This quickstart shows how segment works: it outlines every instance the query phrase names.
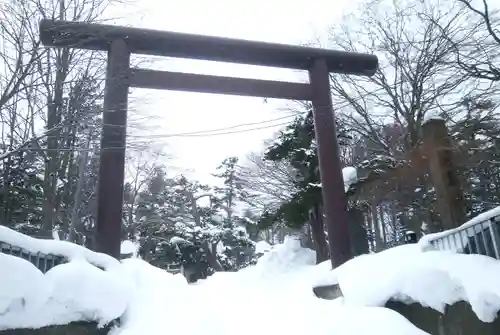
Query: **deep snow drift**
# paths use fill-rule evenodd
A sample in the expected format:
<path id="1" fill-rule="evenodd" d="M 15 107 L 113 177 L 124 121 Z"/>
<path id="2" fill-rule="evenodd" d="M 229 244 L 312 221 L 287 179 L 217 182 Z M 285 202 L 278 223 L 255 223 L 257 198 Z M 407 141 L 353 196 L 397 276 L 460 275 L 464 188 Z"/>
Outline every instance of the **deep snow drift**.
<path id="1" fill-rule="evenodd" d="M 122 315 L 128 306 L 130 299 L 129 293 L 133 286 L 127 285 L 127 281 L 120 277 L 116 270 L 122 266 L 114 267 L 115 271 L 103 271 L 81 259 L 77 259 L 65 264 L 57 266 L 48 271 L 45 275 L 32 264 L 24 259 L 0 253 L 0 267 L 2 271 L 0 278 L 0 329 L 25 327 L 36 328 L 54 324 L 65 324 L 73 321 L 84 320 L 94 320 L 103 325 Z"/>
<path id="2" fill-rule="evenodd" d="M 121 326 L 112 330 L 113 335 L 137 335 L 179 331 L 186 335 L 193 334 L 266 334 L 285 333 L 289 335 L 310 333 L 313 329 L 315 334 L 369 335 L 410 335 L 427 334 L 415 327 L 399 314 L 381 306 L 391 297 L 406 301 L 417 301 L 438 310 L 459 300 L 468 300 L 481 320 L 491 321 L 500 306 L 500 291 L 496 282 L 500 272 L 499 262 L 483 256 L 464 255 L 433 251 L 423 252 L 420 245 L 408 245 L 394 248 L 377 254 L 360 256 L 331 272 L 328 261 L 315 266 L 315 252 L 300 247 L 300 242 L 289 237 L 283 244 L 266 249 L 258 264 L 234 273 L 219 273 L 189 286 L 182 275 L 173 275 L 135 258 L 127 259 L 103 271 L 87 263 L 84 257 L 74 257 L 72 261 L 54 268 L 44 275 L 29 262 L 12 256 L 0 254 L 0 266 L 3 272 L 0 278 L 0 329 L 19 327 L 39 327 L 51 324 L 62 324 L 79 320 L 95 320 L 102 324 L 121 317 Z M 312 291 L 313 285 L 339 282 L 345 297 L 330 301 L 316 298 Z"/>
<path id="3" fill-rule="evenodd" d="M 382 306 L 391 298 L 406 302 L 418 302 L 422 305 L 443 312 L 446 305 L 451 305 L 459 301 L 468 301 L 476 314 L 483 322 L 492 322 L 500 309 L 500 286 L 497 281 L 500 276 L 500 262 L 492 258 L 480 255 L 467 255 L 441 251 L 430 251 L 422 252 L 422 244 L 400 246 L 375 254 L 359 256 L 330 272 L 316 281 L 316 285 L 339 284 L 344 296 L 343 300 L 345 304 L 356 306 Z"/>
<path id="4" fill-rule="evenodd" d="M 125 313 L 121 328 L 113 330 L 113 335 L 128 335 L 153 334 L 166 329 L 171 333 L 181 332 L 185 334 L 215 334 L 219 335 L 232 334 L 306 334 L 314 331 L 314 334 L 333 334 L 356 335 L 362 334 L 381 335 L 408 335 L 427 334 L 415 327 L 397 313 L 384 308 L 372 307 L 346 306 L 336 301 L 327 301 L 316 298 L 311 290 L 311 285 L 318 275 L 330 271 L 326 265 L 314 266 L 315 255 L 312 251 L 301 248 L 299 242 L 290 238 L 284 243 L 265 253 L 256 266 L 250 267 L 235 273 L 217 273 L 211 277 L 190 286 L 178 275 L 172 275 L 152 267 L 137 259 L 124 260 L 123 270 L 136 281 L 137 288 L 130 304 L 131 308 Z"/>

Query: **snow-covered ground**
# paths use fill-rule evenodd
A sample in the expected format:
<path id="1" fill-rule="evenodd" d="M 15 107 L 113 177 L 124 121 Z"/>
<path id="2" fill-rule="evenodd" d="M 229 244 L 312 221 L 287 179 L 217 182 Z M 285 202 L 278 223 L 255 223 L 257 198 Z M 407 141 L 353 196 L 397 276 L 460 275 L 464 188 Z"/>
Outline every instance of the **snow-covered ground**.
<path id="1" fill-rule="evenodd" d="M 424 306 L 430 307 L 443 313 L 446 305 L 452 305 L 459 301 L 468 301 L 479 319 L 485 322 L 491 322 L 495 319 L 500 308 L 500 286 L 497 281 L 500 276 L 500 262 L 487 256 L 459 254 L 447 251 L 422 251 L 422 244 L 412 244 L 397 247 L 383 251 L 377 254 L 362 255 L 327 273 L 316 281 L 316 285 L 339 284 L 344 296 L 343 300 L 344 304 L 356 306 L 381 306 L 391 298 L 405 302 L 417 302 Z"/>
<path id="2" fill-rule="evenodd" d="M 390 297 L 405 301 L 415 301 L 438 310 L 459 300 L 469 301 L 479 318 L 491 322 L 500 307 L 500 288 L 497 283 L 500 273 L 500 262 L 483 256 L 454 254 L 449 252 L 429 251 L 423 252 L 420 244 L 401 246 L 377 254 L 360 256 L 331 272 L 328 261 L 316 266 L 314 252 L 300 247 L 300 242 L 291 238 L 283 244 L 272 247 L 261 245 L 266 250 L 257 264 L 235 273 L 217 273 L 206 280 L 188 285 L 182 275 L 173 275 L 135 258 L 127 259 L 103 271 L 87 263 L 86 257 L 75 257 L 67 264 L 60 265 L 43 274 L 27 261 L 12 256 L 0 254 L 0 329 L 19 327 L 39 327 L 51 324 L 62 324 L 79 320 L 97 320 L 101 325 L 121 316 L 121 326 L 112 330 L 112 335 L 140 335 L 179 331 L 185 334 L 264 334 L 285 333 L 289 335 L 311 333 L 320 334 L 357 335 L 361 334 L 402 335 L 425 334 L 396 312 L 381 307 Z M 316 298 L 311 290 L 314 285 L 340 283 L 344 297 L 331 301 Z M 100 258 L 99 254 L 90 256 L 92 260 Z"/>
<path id="3" fill-rule="evenodd" d="M 121 327 L 113 331 L 113 335 L 153 334 L 166 329 L 172 333 L 195 334 L 280 334 L 336 334 L 357 335 L 366 333 L 375 334 L 409 334 L 426 334 L 416 328 L 400 315 L 388 309 L 377 307 L 347 306 L 338 301 L 327 301 L 316 298 L 310 288 L 319 275 L 329 273 L 328 263 L 315 267 L 315 252 L 301 248 L 298 241 L 290 239 L 266 253 L 255 266 L 247 268 L 236 273 L 218 273 L 208 279 L 193 285 L 187 285 L 184 279 L 178 275 L 171 275 L 152 267 L 137 259 L 124 260 L 123 269 L 128 277 L 134 278 L 137 287 L 132 298 L 131 307 L 124 315 Z"/>

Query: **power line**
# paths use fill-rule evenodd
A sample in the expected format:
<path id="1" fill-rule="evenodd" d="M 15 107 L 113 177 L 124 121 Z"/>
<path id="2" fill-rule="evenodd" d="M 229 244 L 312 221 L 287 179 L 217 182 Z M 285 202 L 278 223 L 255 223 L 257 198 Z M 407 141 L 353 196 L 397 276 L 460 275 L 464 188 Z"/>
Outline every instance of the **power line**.
<path id="1" fill-rule="evenodd" d="M 207 134 L 203 134 L 185 135 L 185 137 L 205 137 L 221 135 L 235 134 L 258 130 L 271 128 L 281 126 L 289 125 L 291 123 L 287 122 L 276 124 L 275 124 L 262 127 L 253 128 L 240 130 L 238 131 L 234 131 L 215 133 Z"/>
<path id="2" fill-rule="evenodd" d="M 211 133 L 195 132 L 185 133 L 169 134 L 161 135 L 156 135 L 155 138 L 187 137 L 205 137 L 226 135 L 235 134 L 258 130 L 271 128 L 281 126 L 289 125 L 289 122 L 285 122 L 283 123 L 273 124 L 268 126 L 232 131 L 221 132 Z M 24 148 L 17 151 L 35 152 L 34 151 L 46 152 L 53 151 L 59 152 L 68 151 L 75 151 L 82 152 L 86 151 L 91 152 L 95 150 L 94 148 L 60 148 L 56 149 L 40 148 Z M 113 147 L 111 148 L 101 148 L 97 151 L 106 150 L 122 150 L 126 147 Z M 242 125 L 237 125 L 239 126 L 235 126 L 224 128 L 219 128 L 222 130 L 235 128 Z M 273 120 L 266 120 L 268 121 L 256 122 L 252 124 L 261 124 Z M 280 118 L 275 119 L 277 120 L 284 119 L 285 117 Z M 127 147 L 132 147 L 131 143 Z M 126 137 L 132 137 L 131 135 Z M 251 125 L 252 123 L 246 124 Z"/>
<path id="3" fill-rule="evenodd" d="M 286 119 L 294 117 L 300 114 L 295 112 L 295 114 L 273 119 L 262 121 L 235 125 L 216 129 L 205 130 L 189 132 L 158 135 L 148 135 L 147 138 L 156 138 L 179 137 L 199 137 L 217 135 L 231 134 L 256 130 L 269 128 L 278 126 L 286 125 L 290 123 L 280 123 L 263 127 L 251 128 L 228 132 L 226 131 L 229 130 L 234 129 L 246 126 L 259 125 L 266 124 L 272 122 Z M 147 136 L 131 135 L 129 137 L 141 138 Z"/>
<path id="4" fill-rule="evenodd" d="M 151 137 L 157 138 L 161 138 L 182 137 L 206 137 L 224 135 L 235 134 L 258 130 L 281 126 L 290 125 L 289 121 L 284 123 L 280 123 L 266 126 L 240 130 L 234 131 L 229 131 L 214 133 L 205 133 L 201 132 L 197 133 L 181 133 L 175 134 L 155 135 Z"/>
<path id="5" fill-rule="evenodd" d="M 149 138 L 155 138 L 188 137 L 205 137 L 226 135 L 242 133 L 259 130 L 282 126 L 289 125 L 289 122 L 278 123 L 262 127 L 258 127 L 233 131 L 226 131 L 229 130 L 245 126 L 258 125 L 290 118 L 298 115 L 301 113 L 294 113 L 294 114 L 278 118 L 255 122 L 235 125 L 227 127 L 209 130 L 191 132 L 146 136 Z M 19 148 L 15 151 L 31 152 L 36 151 L 44 152 L 55 151 L 59 152 L 66 151 L 90 152 L 95 150 L 92 148 L 59 148 L 55 149 L 41 148 Z M 115 147 L 113 148 L 107 148 L 103 150 L 121 150 L 125 147 Z M 147 137 L 145 136 L 139 136 L 128 135 L 127 138 L 133 137 L 138 138 Z"/>

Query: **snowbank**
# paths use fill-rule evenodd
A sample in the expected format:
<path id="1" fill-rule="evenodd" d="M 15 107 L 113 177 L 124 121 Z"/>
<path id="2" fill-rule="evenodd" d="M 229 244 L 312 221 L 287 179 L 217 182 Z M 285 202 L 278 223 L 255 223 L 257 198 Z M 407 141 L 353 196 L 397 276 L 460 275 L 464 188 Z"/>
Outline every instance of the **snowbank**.
<path id="1" fill-rule="evenodd" d="M 128 240 L 123 240 L 120 247 L 120 251 L 121 255 L 132 255 L 133 257 L 137 257 L 137 252 L 138 254 L 139 247 L 138 243 Z"/>
<path id="2" fill-rule="evenodd" d="M 270 274 L 274 275 L 279 274 L 285 274 L 298 268 L 297 267 L 314 265 L 316 260 L 316 255 L 314 251 L 310 249 L 302 248 L 299 239 L 294 237 L 289 237 L 287 236 L 282 244 L 277 245 L 262 256 L 257 263 L 255 270 L 259 270 L 266 275 Z"/>
<path id="3" fill-rule="evenodd" d="M 271 250 L 272 248 L 272 246 L 270 244 L 265 241 L 260 241 L 255 243 L 255 253 L 257 254 L 261 253 L 265 253 Z"/>
<path id="4" fill-rule="evenodd" d="M 105 254 L 94 252 L 84 247 L 66 241 L 38 239 L 19 233 L 4 226 L 0 226 L 0 241 L 26 250 L 32 253 L 37 253 L 50 254 L 62 256 L 69 260 L 84 259 L 88 262 L 96 266 L 106 269 L 117 266 L 121 263 L 112 257 Z"/>
<path id="5" fill-rule="evenodd" d="M 117 333 L 142 335 L 143 334 L 153 334 L 165 332 L 166 328 L 170 332 L 178 326 L 180 331 L 193 321 L 193 313 L 196 313 L 197 304 L 195 298 L 190 296 L 187 291 L 188 287 L 186 279 L 180 274 L 174 275 L 153 266 L 142 260 L 131 258 L 122 261 L 122 266 L 120 269 L 121 276 L 130 280 L 134 288 L 131 292 L 129 306 L 121 318 L 121 322 L 124 326 L 120 329 L 116 330 Z M 151 329 L 153 325 L 158 325 L 158 329 Z M 183 310 L 182 306 L 185 306 L 191 310 Z"/>
<path id="6" fill-rule="evenodd" d="M 188 285 L 182 276 L 169 274 L 136 259 L 124 259 L 122 268 L 124 277 L 133 278 L 136 286 L 130 305 L 122 319 L 121 326 L 113 331 L 111 335 L 131 335 L 154 334 L 166 332 L 188 335 L 208 334 L 229 335 L 237 333 L 241 335 L 272 334 L 302 335 L 309 333 L 314 329 L 314 335 L 328 335 L 332 334 L 353 335 L 367 334 L 374 335 L 422 335 L 426 333 L 418 329 L 396 312 L 381 307 L 364 307 L 343 305 L 337 302 L 318 299 L 311 292 L 311 281 L 320 272 L 324 273 L 330 270 L 326 263 L 316 266 L 314 252 L 300 247 L 300 242 L 293 238 L 287 238 L 283 244 L 277 245 L 259 259 L 257 265 L 246 268 L 238 272 L 225 272 L 217 273 L 207 279 Z M 242 321 L 253 315 L 260 321 L 254 325 L 242 326 Z"/>
<path id="7" fill-rule="evenodd" d="M 48 271 L 45 275 L 29 262 L 20 258 L 0 253 L 0 267 L 2 271 L 0 278 L 0 330 L 11 328 L 38 328 L 50 325 L 61 325 L 76 321 L 97 321 L 100 325 L 104 325 L 121 316 L 127 307 L 132 287 L 121 275 L 118 266 L 109 271 L 103 271 L 81 259 L 76 259 L 66 264 L 59 265 Z"/>
<path id="8" fill-rule="evenodd" d="M 379 253 L 359 256 L 335 269 L 316 281 L 315 285 L 339 284 L 344 296 L 344 302 L 349 305 L 360 306 L 383 306 L 390 298 L 405 302 L 416 302 L 444 313 L 445 305 L 451 305 L 459 301 L 468 301 L 480 320 L 487 322 L 492 322 L 500 309 L 500 286 L 497 281 L 500 276 L 500 262 L 492 258 L 479 255 L 468 255 L 439 251 L 431 251 L 423 252 L 420 245 L 416 244 L 396 247 Z"/>
<path id="9" fill-rule="evenodd" d="M 418 329 L 398 313 L 382 307 L 390 298 L 410 302 L 417 302 L 440 311 L 447 305 L 463 300 L 468 301 L 480 319 L 487 322 L 492 321 L 500 307 L 500 285 L 496 282 L 500 275 L 500 262 L 484 256 L 437 251 L 423 252 L 420 244 L 399 246 L 377 254 L 359 256 L 332 271 L 328 261 L 315 266 L 315 252 L 301 247 L 297 238 L 287 238 L 283 244 L 277 245 L 263 255 L 255 265 L 236 272 L 217 273 L 205 280 L 189 285 L 181 274 L 173 275 L 136 258 L 127 259 L 105 271 L 97 269 L 80 258 L 54 268 L 44 275 L 30 263 L 22 259 L 0 254 L 0 266 L 3 272 L 0 278 L 0 329 L 15 327 L 40 327 L 50 324 L 63 324 L 79 320 L 97 320 L 101 325 L 121 316 L 121 326 L 112 331 L 112 335 L 135 335 L 179 332 L 185 335 L 212 334 L 231 335 L 237 332 L 242 335 L 271 334 L 304 335 L 314 329 L 315 335 L 341 334 L 346 335 L 422 335 L 426 333 Z M 311 284 L 340 284 L 344 298 L 329 301 L 316 298 L 311 289 Z M 262 322 L 253 326 L 241 327 L 242 319 L 254 315 Z"/>
<path id="10" fill-rule="evenodd" d="M 25 308 L 27 310 L 40 306 L 46 301 L 48 297 L 47 290 L 39 288 L 45 288 L 46 281 L 44 275 L 31 263 L 20 258 L 0 253 L 0 267 L 2 271 L 0 278 L 0 329 L 2 329 L 3 319 L 3 315 L 11 309 Z"/>
<path id="11" fill-rule="evenodd" d="M 388 309 L 378 307 L 350 306 L 334 301 L 327 301 L 315 298 L 311 290 L 311 280 L 319 274 L 329 272 L 330 268 L 326 262 L 316 267 L 314 252 L 300 247 L 299 241 L 289 237 L 283 244 L 277 245 L 259 259 L 257 265 L 246 268 L 238 272 L 217 273 L 205 280 L 189 285 L 183 280 L 177 280 L 175 275 L 168 274 L 137 260 L 126 260 L 123 265 L 135 279 L 138 289 L 124 318 L 121 327 L 113 331 L 113 335 L 132 335 L 153 334 L 165 332 L 189 335 L 207 334 L 230 335 L 237 333 L 241 335 L 253 335 L 257 333 L 264 335 L 278 334 L 297 335 L 309 334 L 313 329 L 315 335 L 329 335 L 333 334 L 352 335 L 368 334 L 373 335 L 422 335 L 426 333 L 418 329 L 399 314 Z M 246 320 L 253 315 L 259 321 L 253 325 L 242 326 L 242 320 Z"/>

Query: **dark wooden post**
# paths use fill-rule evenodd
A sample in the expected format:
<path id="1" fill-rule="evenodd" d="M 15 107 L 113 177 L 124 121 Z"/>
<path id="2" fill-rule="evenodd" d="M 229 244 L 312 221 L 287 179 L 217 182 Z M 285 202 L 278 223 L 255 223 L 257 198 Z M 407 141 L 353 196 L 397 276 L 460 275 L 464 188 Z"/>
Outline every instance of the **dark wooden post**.
<path id="1" fill-rule="evenodd" d="M 99 173 L 98 208 L 96 234 L 96 251 L 105 253 L 116 258 L 120 258 L 120 240 L 122 224 L 122 210 L 125 157 L 126 135 L 128 90 L 129 88 L 130 54 L 125 40 L 120 39 L 111 42 L 108 52 L 108 61 L 105 88 L 103 119 Z"/>
<path id="2" fill-rule="evenodd" d="M 345 192 L 340 157 L 340 152 L 338 143 L 330 90 L 329 73 L 325 60 L 318 58 L 309 71 L 310 83 L 312 87 L 312 97 L 313 111 L 318 157 L 322 186 L 323 206 L 328 233 L 330 256 L 332 266 L 337 267 L 352 258 L 352 252 L 350 242 L 349 225 L 347 211 L 347 200 Z"/>
<path id="3" fill-rule="evenodd" d="M 424 151 L 428 158 L 430 166 L 430 172 L 436 193 L 438 209 L 444 229 L 450 229 L 455 228 L 464 223 L 466 219 L 465 212 L 465 202 L 463 197 L 463 193 L 453 160 L 453 151 L 445 122 L 443 119 L 431 119 L 424 123 L 422 127 L 423 131 Z"/>

